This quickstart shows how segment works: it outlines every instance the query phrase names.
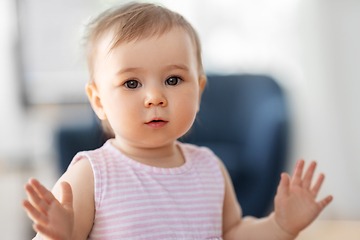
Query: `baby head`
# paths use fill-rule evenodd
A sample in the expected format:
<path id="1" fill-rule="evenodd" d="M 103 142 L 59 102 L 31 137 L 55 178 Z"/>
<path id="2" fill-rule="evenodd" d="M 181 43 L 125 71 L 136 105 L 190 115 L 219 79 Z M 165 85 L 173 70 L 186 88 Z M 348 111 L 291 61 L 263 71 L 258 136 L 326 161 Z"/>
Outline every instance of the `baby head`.
<path id="1" fill-rule="evenodd" d="M 200 97 L 206 82 L 206 77 L 203 70 L 201 58 L 201 51 L 199 39 L 193 27 L 180 15 L 160 6 L 146 3 L 133 3 L 119 8 L 107 11 L 98 17 L 90 27 L 88 39 L 88 64 L 91 78 L 91 82 L 87 85 L 87 95 L 96 114 L 104 122 L 108 122 L 119 144 L 129 144 L 146 147 L 150 145 L 154 147 L 166 144 L 175 140 L 187 132 L 191 126 L 199 109 Z"/>

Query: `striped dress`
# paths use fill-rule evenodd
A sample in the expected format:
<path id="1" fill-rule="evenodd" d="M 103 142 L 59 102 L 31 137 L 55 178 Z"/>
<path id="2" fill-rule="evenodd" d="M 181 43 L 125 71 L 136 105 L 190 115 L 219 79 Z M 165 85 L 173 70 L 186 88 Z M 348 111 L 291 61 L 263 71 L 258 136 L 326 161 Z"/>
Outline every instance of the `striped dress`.
<path id="1" fill-rule="evenodd" d="M 224 179 L 217 158 L 212 151 L 205 147 L 198 147 L 194 145 L 177 142 L 185 158 L 185 164 L 176 168 L 158 168 L 139 163 L 126 156 L 113 146 L 110 139 L 99 150 L 80 152 L 74 158 L 70 166 L 85 156 L 89 159 L 94 173 L 95 214 L 94 224 L 88 239 L 94 240 L 99 239 L 105 240 L 124 239 L 222 239 L 222 213 L 224 193 Z"/>

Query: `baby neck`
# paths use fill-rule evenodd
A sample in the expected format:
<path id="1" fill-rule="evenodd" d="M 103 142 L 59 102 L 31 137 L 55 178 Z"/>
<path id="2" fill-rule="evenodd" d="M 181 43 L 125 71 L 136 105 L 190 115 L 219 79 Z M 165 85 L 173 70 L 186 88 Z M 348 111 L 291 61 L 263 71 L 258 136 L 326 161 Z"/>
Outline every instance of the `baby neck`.
<path id="1" fill-rule="evenodd" d="M 154 167 L 165 168 L 172 168 L 179 167 L 185 163 L 185 160 L 179 146 L 178 147 L 175 141 L 168 144 L 162 146 L 152 147 L 140 146 L 129 144 L 121 143 L 123 142 L 114 140 L 112 144 L 124 154 L 134 160 L 143 164 L 149 165 Z"/>

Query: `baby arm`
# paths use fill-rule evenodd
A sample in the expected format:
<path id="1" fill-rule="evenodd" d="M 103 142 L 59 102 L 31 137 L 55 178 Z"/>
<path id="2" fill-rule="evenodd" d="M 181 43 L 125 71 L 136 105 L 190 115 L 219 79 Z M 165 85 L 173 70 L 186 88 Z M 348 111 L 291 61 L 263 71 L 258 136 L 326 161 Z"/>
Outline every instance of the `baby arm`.
<path id="1" fill-rule="evenodd" d="M 38 232 L 36 239 L 66 240 L 71 239 L 86 239 L 92 228 L 94 216 L 94 181 L 91 166 L 88 160 L 84 158 L 80 160 L 65 173 L 58 181 L 51 192 L 44 187 L 36 179 L 31 179 L 25 187 L 28 196 L 28 200 L 23 200 L 23 207 L 29 216 L 34 222 L 33 226 L 34 230 Z"/>
<path id="2" fill-rule="evenodd" d="M 283 173 L 281 179 L 275 199 L 275 211 L 267 217 L 259 219 L 248 217 L 241 218 L 241 209 L 236 199 L 231 180 L 225 168 L 221 162 L 221 164 L 225 180 L 225 192 L 223 216 L 223 233 L 224 239 L 235 239 L 258 240 L 262 239 L 273 240 L 293 240 L 299 232 L 308 226 L 333 199 L 329 196 L 317 203 L 315 199 L 325 176 L 321 174 L 313 187 L 310 187 L 316 165 L 315 161 L 311 163 L 303 178 L 302 173 L 304 165 L 304 161 L 300 160 L 297 165 L 291 180 L 287 174 Z"/>

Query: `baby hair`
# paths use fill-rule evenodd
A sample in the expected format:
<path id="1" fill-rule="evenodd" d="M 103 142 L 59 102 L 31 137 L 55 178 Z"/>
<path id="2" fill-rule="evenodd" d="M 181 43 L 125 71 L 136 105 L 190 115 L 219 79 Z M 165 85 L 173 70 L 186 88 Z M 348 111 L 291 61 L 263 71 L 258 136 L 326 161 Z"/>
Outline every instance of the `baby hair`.
<path id="1" fill-rule="evenodd" d="M 180 27 L 189 35 L 193 42 L 198 65 L 198 70 L 200 75 L 204 75 L 201 56 L 201 45 L 198 35 L 195 30 L 185 18 L 179 14 L 161 6 L 150 3 L 139 3 L 133 2 L 122 6 L 109 9 L 101 14 L 88 25 L 87 30 L 86 44 L 87 50 L 87 58 L 91 81 L 95 81 L 94 76 L 94 59 L 96 55 L 96 47 L 104 35 L 110 32 L 114 34 L 110 47 L 110 52 L 120 44 L 133 41 L 137 41 L 155 36 L 159 36 L 169 31 L 175 27 Z"/>

